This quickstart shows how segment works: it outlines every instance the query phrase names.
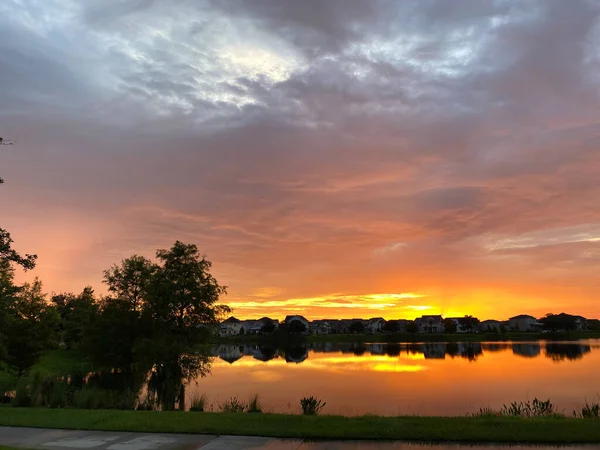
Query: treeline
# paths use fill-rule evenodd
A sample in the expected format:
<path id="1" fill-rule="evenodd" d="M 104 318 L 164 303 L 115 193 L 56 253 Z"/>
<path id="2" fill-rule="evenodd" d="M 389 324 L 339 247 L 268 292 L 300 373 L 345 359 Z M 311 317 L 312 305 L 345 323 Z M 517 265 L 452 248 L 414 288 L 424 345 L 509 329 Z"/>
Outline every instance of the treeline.
<path id="1" fill-rule="evenodd" d="M 177 241 L 169 250 L 157 250 L 155 262 L 136 254 L 105 271 L 103 282 L 108 286 L 109 296 L 98 297 L 91 287 L 86 287 L 80 294 L 66 293 L 54 294 L 48 299 L 42 291 L 42 283 L 37 279 L 32 283 L 19 286 L 14 283 L 14 269 L 8 259 L 3 259 L 0 269 L 0 315 L 2 322 L 0 329 L 1 359 L 11 368 L 21 373 L 31 367 L 43 351 L 59 346 L 81 350 L 97 368 L 129 368 L 141 360 L 160 360 L 179 357 L 187 352 L 191 352 L 210 337 L 211 329 L 230 308 L 218 303 L 225 290 L 210 273 L 211 262 L 201 255 L 195 245 L 187 245 Z"/>
<path id="2" fill-rule="evenodd" d="M 208 339 L 212 329 L 230 309 L 218 301 L 226 291 L 211 274 L 211 262 L 204 257 L 195 245 L 188 245 L 178 241 L 169 249 L 157 250 L 155 262 L 137 254 L 104 271 L 103 282 L 107 285 L 109 296 L 97 296 L 91 287 L 87 287 L 80 293 L 44 294 L 40 279 L 20 285 L 15 283 L 15 269 L 31 270 L 35 267 L 37 255 L 20 256 L 12 247 L 13 241 L 8 231 L 0 228 L 0 369 L 13 371 L 21 375 L 31 367 L 43 352 L 59 347 L 78 350 L 90 360 L 95 368 L 132 370 L 136 364 L 151 365 L 158 361 L 178 361 Z"/>

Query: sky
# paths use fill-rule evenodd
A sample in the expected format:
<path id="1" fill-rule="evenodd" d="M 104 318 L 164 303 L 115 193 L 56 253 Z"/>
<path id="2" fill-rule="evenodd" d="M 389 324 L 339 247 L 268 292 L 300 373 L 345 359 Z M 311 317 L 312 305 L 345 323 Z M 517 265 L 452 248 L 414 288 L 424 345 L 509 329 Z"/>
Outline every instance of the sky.
<path id="1" fill-rule="evenodd" d="M 229 289 L 225 299 L 238 318 L 269 316 L 414 318 L 423 314 L 465 315 L 502 319 L 518 313 L 541 314 L 564 311 L 597 318 L 600 314 L 600 1 L 577 0 L 499 1 L 447 0 L 2 0 L 0 4 L 0 137 L 16 139 L 19 145 L 0 147 L 0 172 L 6 181 L 0 190 L 0 225 L 11 232 L 17 251 L 39 254 L 38 267 L 20 279 L 40 276 L 48 292 L 79 291 L 89 284 L 102 294 L 102 271 L 134 253 L 152 257 L 158 248 L 168 248 L 177 240 L 195 244 L 213 263 L 213 275 Z"/>

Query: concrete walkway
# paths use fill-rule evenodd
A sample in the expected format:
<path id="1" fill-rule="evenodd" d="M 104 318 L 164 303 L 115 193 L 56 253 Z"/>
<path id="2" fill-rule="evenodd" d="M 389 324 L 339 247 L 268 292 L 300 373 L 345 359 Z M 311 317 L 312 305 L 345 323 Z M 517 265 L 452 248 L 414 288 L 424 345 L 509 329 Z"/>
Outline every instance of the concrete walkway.
<path id="1" fill-rule="evenodd" d="M 331 441 L 323 442 L 308 442 L 296 439 L 281 439 L 258 437 L 147 433 L 59 430 L 30 428 L 0 427 L 0 445 L 43 450 L 75 450 L 79 449 L 112 450 L 244 450 L 385 450 L 456 450 L 468 447 L 456 444 L 418 444 L 402 442 Z M 469 450 L 507 450 L 509 447 L 500 445 L 468 445 Z M 557 450 L 557 446 L 510 446 L 511 450 Z M 580 445 L 563 447 L 569 450 L 600 450 L 600 445 Z"/>

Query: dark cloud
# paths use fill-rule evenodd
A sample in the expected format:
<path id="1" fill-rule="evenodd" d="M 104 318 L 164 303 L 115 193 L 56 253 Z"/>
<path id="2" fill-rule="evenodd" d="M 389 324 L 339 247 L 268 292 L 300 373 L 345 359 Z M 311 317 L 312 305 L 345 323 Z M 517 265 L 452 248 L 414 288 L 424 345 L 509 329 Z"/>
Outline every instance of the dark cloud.
<path id="1" fill-rule="evenodd" d="M 473 284 L 532 294 L 533 286 L 551 272 L 562 287 L 575 279 L 582 287 L 591 283 L 577 274 L 597 266 L 595 233 L 578 242 L 572 227 L 600 225 L 596 204 L 600 201 L 598 138 L 600 134 L 598 83 L 600 29 L 598 3 L 585 1 L 479 2 L 416 1 L 412 2 L 335 0 L 323 1 L 89 1 L 50 0 L 46 2 L 10 2 L 0 4 L 0 134 L 20 139 L 18 151 L 0 154 L 0 167 L 7 184 L 2 187 L 3 224 L 25 243 L 40 247 L 40 269 L 52 279 L 94 284 L 105 266 L 130 252 L 149 253 L 179 237 L 200 244 L 222 267 L 238 297 L 270 285 L 291 297 L 323 295 L 343 291 L 362 292 L 440 289 L 446 291 Z M 74 242 L 40 242 L 36 237 L 45 221 L 59 238 L 67 228 L 80 237 Z M 506 244 L 530 235 L 539 242 L 517 250 Z M 89 250 L 98 253 L 97 263 L 84 262 Z M 535 265 L 542 268 L 527 280 L 523 274 Z M 550 244 L 535 233 L 554 233 Z"/>

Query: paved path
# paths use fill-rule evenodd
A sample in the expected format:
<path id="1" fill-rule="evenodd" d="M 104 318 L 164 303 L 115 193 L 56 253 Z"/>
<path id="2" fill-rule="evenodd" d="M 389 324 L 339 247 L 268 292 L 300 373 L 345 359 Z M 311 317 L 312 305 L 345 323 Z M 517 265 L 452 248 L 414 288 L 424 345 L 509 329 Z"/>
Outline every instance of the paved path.
<path id="1" fill-rule="evenodd" d="M 400 442 L 333 441 L 323 442 L 307 442 L 296 439 L 283 439 L 243 436 L 224 436 L 181 434 L 143 433 L 62 430 L 31 428 L 0 427 L 0 445 L 19 447 L 27 449 L 54 450 L 213 450 L 381 450 L 461 450 L 468 447 L 455 444 L 440 444 L 428 445 Z M 542 446 L 519 446 L 483 445 L 477 446 L 469 445 L 467 450 L 555 450 L 560 447 Z M 561 447 L 570 450 L 600 450 L 600 445 L 580 445 L 576 446 Z"/>

